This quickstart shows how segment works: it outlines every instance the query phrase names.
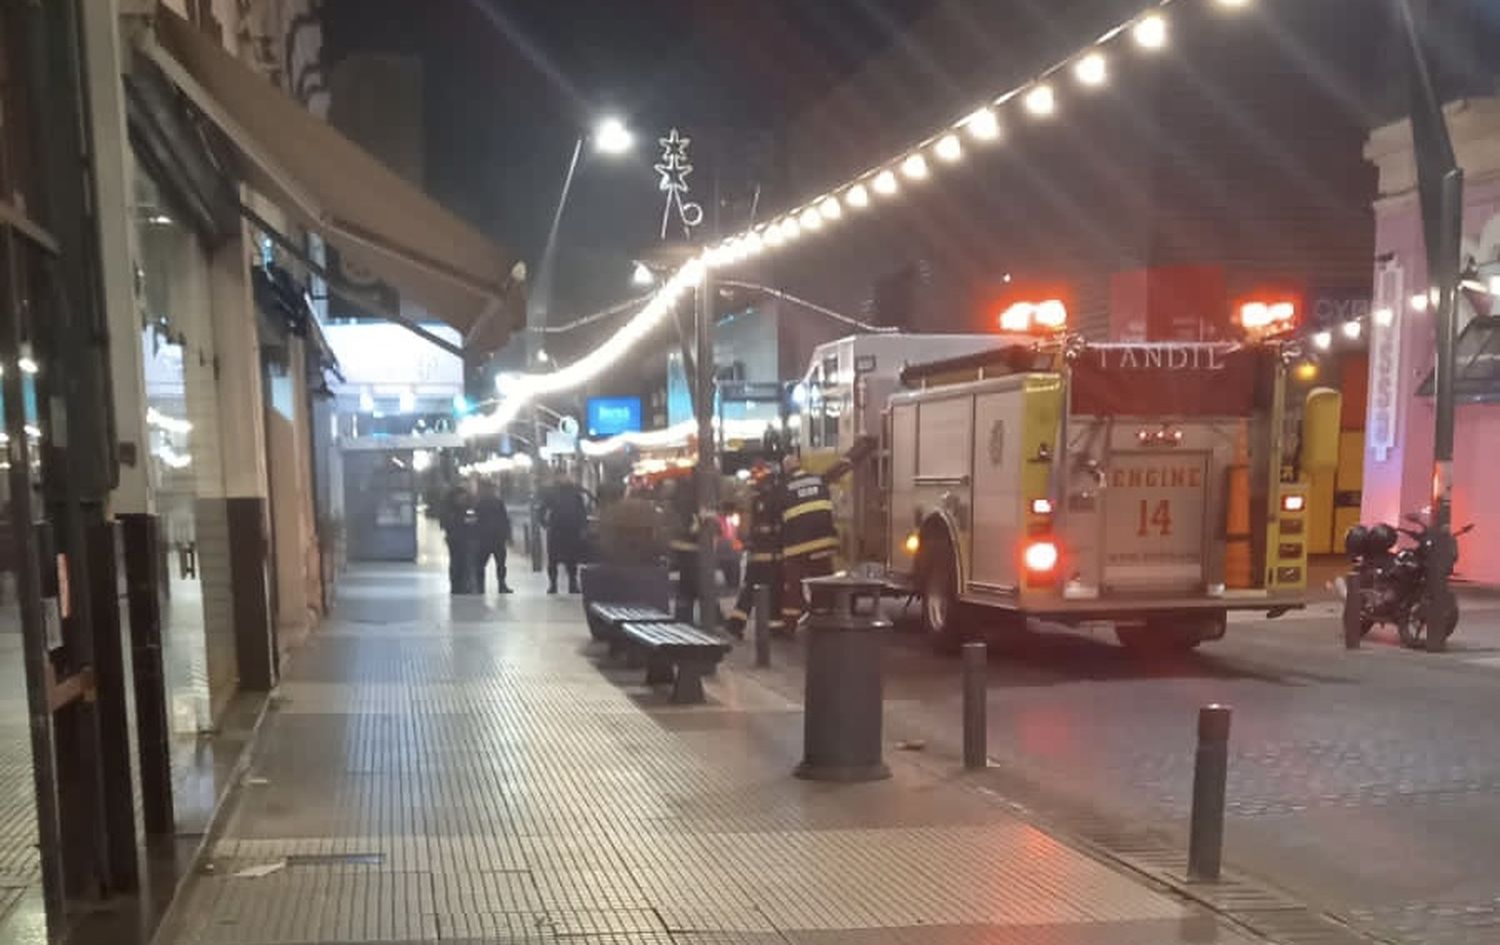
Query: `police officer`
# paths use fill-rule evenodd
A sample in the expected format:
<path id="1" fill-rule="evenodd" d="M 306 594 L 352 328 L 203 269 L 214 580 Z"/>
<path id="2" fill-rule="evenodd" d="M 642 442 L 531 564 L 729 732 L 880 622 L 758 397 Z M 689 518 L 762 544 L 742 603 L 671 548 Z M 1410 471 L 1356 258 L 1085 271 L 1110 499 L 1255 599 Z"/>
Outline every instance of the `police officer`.
<path id="1" fill-rule="evenodd" d="M 758 584 L 770 587 L 771 603 L 767 621 L 770 632 L 776 635 L 785 635 L 786 627 L 781 608 L 782 586 L 781 541 L 782 519 L 781 513 L 782 493 L 780 477 L 775 467 L 761 459 L 752 469 L 747 571 L 738 596 L 725 628 L 736 637 L 742 637 L 753 604 L 754 590 Z"/>
<path id="2" fill-rule="evenodd" d="M 782 614 L 787 626 L 793 627 L 805 609 L 804 580 L 832 574 L 839 543 L 836 527 L 830 483 L 842 478 L 876 448 L 874 438 L 864 437 L 824 474 L 809 473 L 802 468 L 798 457 L 790 454 L 783 462 L 786 478 L 782 494 L 782 567 L 784 575 Z"/>

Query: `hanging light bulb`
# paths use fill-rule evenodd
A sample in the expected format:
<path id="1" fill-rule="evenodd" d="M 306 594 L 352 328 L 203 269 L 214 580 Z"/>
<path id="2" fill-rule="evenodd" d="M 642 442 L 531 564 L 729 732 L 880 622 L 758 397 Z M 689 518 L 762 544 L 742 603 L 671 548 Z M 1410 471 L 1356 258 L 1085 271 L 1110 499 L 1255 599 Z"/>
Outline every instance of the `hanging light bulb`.
<path id="1" fill-rule="evenodd" d="M 850 208 L 859 209 L 868 207 L 870 200 L 868 189 L 861 183 L 856 183 L 849 188 L 845 195 L 845 202 Z"/>
<path id="2" fill-rule="evenodd" d="M 782 235 L 788 242 L 792 241 L 800 237 L 802 230 L 801 226 L 794 217 L 788 216 L 782 220 L 780 227 Z"/>
<path id="3" fill-rule="evenodd" d="M 938 140 L 933 149 L 938 158 L 949 163 L 955 162 L 962 158 L 963 152 L 960 140 L 956 134 L 948 133 Z"/>
<path id="4" fill-rule="evenodd" d="M 907 178 L 916 181 L 926 180 L 929 176 L 929 167 L 924 157 L 920 154 L 912 154 L 901 163 L 901 171 Z"/>
<path id="5" fill-rule="evenodd" d="M 842 207 L 837 197 L 829 196 L 820 201 L 818 205 L 818 210 L 824 219 L 830 222 L 838 220 L 842 215 Z"/>
<path id="6" fill-rule="evenodd" d="M 1375 310 L 1372 314 L 1372 318 L 1376 325 L 1383 327 L 1388 327 L 1394 323 L 1394 313 L 1392 309 L 1388 307 L 1383 307 Z"/>
<path id="7" fill-rule="evenodd" d="M 1331 332 L 1325 330 L 1314 333 L 1312 337 L 1312 343 L 1317 349 L 1326 351 L 1332 346 L 1332 336 Z"/>
<path id="8" fill-rule="evenodd" d="M 1092 87 L 1102 86 L 1107 81 L 1108 75 L 1107 62 L 1103 54 L 1096 50 L 1087 54 L 1077 61 L 1074 66 L 1074 75 L 1081 84 Z"/>
<path id="9" fill-rule="evenodd" d="M 817 230 L 821 228 L 824 221 L 822 216 L 815 207 L 809 207 L 801 213 L 799 219 L 802 230 Z"/>
<path id="10" fill-rule="evenodd" d="M 1362 323 L 1357 320 L 1352 320 L 1342 324 L 1342 333 L 1345 338 L 1351 341 L 1357 341 L 1361 337 L 1363 328 Z"/>
<path id="11" fill-rule="evenodd" d="M 1024 100 L 1025 107 L 1031 113 L 1039 117 L 1048 117 L 1056 112 L 1056 101 L 1054 92 L 1050 85 L 1044 84 L 1038 84 L 1027 93 Z"/>
<path id="12" fill-rule="evenodd" d="M 987 107 L 976 111 L 966 118 L 962 123 L 971 137 L 978 141 L 987 142 L 996 140 L 1000 135 L 1000 127 L 997 116 L 993 110 Z"/>
<path id="13" fill-rule="evenodd" d="M 1146 50 L 1157 50 L 1163 48 L 1167 42 L 1167 24 L 1164 16 L 1158 13 L 1150 13 L 1138 20 L 1131 32 L 1137 44 Z"/>
<path id="14" fill-rule="evenodd" d="M 874 179 L 872 185 L 876 193 L 885 196 L 890 196 L 897 193 L 899 186 L 895 175 L 889 170 L 883 170 Z"/>

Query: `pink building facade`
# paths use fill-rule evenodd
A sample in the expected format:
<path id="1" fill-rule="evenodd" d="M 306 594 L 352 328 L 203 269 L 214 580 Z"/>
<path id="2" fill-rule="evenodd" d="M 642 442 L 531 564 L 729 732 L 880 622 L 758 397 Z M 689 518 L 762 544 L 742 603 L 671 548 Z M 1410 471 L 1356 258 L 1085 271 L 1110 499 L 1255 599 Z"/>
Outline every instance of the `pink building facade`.
<path id="1" fill-rule="evenodd" d="M 1364 522 L 1395 522 L 1402 512 L 1422 509 L 1430 504 L 1434 441 L 1434 403 L 1419 390 L 1432 371 L 1435 355 L 1435 325 L 1431 308 L 1410 124 L 1402 122 L 1375 130 L 1368 142 L 1365 156 L 1379 168 L 1379 196 L 1376 203 L 1376 257 L 1370 343 L 1370 379 L 1362 515 Z M 1470 270 L 1470 289 L 1459 309 L 1460 331 L 1477 317 L 1500 315 L 1500 118 L 1500 97 L 1456 101 L 1446 109 L 1457 155 L 1466 177 L 1463 262 Z M 1459 576 L 1478 583 L 1500 585 L 1500 380 L 1495 381 L 1492 403 L 1475 396 L 1458 406 L 1454 466 L 1454 517 L 1457 524 L 1475 523 L 1476 531 L 1462 540 Z"/>

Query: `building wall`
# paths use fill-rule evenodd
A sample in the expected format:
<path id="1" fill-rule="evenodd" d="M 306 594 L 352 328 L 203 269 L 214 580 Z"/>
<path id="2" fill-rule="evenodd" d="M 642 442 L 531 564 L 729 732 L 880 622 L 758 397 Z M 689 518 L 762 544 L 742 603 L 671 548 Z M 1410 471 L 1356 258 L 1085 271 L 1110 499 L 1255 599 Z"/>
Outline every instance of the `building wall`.
<path id="1" fill-rule="evenodd" d="M 1380 169 L 1380 199 L 1376 202 L 1377 308 L 1390 308 L 1394 323 L 1387 329 L 1373 329 L 1363 507 L 1364 522 L 1394 522 L 1401 514 L 1430 504 L 1434 442 L 1433 401 L 1416 393 L 1436 361 L 1434 313 L 1413 306 L 1411 299 L 1428 291 L 1427 271 L 1409 123 L 1404 122 L 1380 128 L 1372 134 L 1367 153 Z M 1454 521 L 1480 524 L 1473 536 L 1463 540 L 1459 574 L 1484 583 L 1500 583 L 1500 523 L 1488 499 L 1488 474 L 1500 460 L 1500 410 L 1489 404 L 1458 406 L 1454 471 Z M 1455 103 L 1447 111 L 1459 161 L 1466 173 L 1464 228 L 1465 258 L 1487 269 L 1500 263 L 1500 97 Z M 1382 354 L 1387 331 L 1395 362 Z"/>

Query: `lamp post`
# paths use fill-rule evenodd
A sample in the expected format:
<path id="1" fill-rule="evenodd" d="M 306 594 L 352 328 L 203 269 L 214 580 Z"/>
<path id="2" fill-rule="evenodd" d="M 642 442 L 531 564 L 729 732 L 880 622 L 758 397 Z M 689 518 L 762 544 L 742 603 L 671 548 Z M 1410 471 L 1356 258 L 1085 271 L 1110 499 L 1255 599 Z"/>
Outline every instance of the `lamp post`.
<path id="1" fill-rule="evenodd" d="M 539 265 L 535 287 L 528 299 L 526 359 L 530 365 L 534 351 L 540 348 L 539 339 L 542 329 L 546 327 L 551 304 L 560 226 L 586 142 L 590 143 L 594 152 L 604 156 L 617 157 L 630 151 L 634 144 L 634 135 L 620 118 L 609 117 L 600 121 L 590 134 L 577 138 L 567 166 L 560 195 L 552 219 L 547 239 Z"/>
<path id="2" fill-rule="evenodd" d="M 1412 124 L 1429 284 L 1436 292 L 1435 424 L 1432 505 L 1429 527 L 1433 546 L 1427 558 L 1427 649 L 1442 650 L 1448 633 L 1457 618 L 1457 603 L 1448 580 L 1457 559 L 1457 544 L 1451 528 L 1452 471 L 1455 431 L 1456 328 L 1462 234 L 1464 173 L 1458 164 L 1429 61 L 1430 11 L 1407 0 L 1396 0 L 1396 12 L 1407 46 Z"/>

